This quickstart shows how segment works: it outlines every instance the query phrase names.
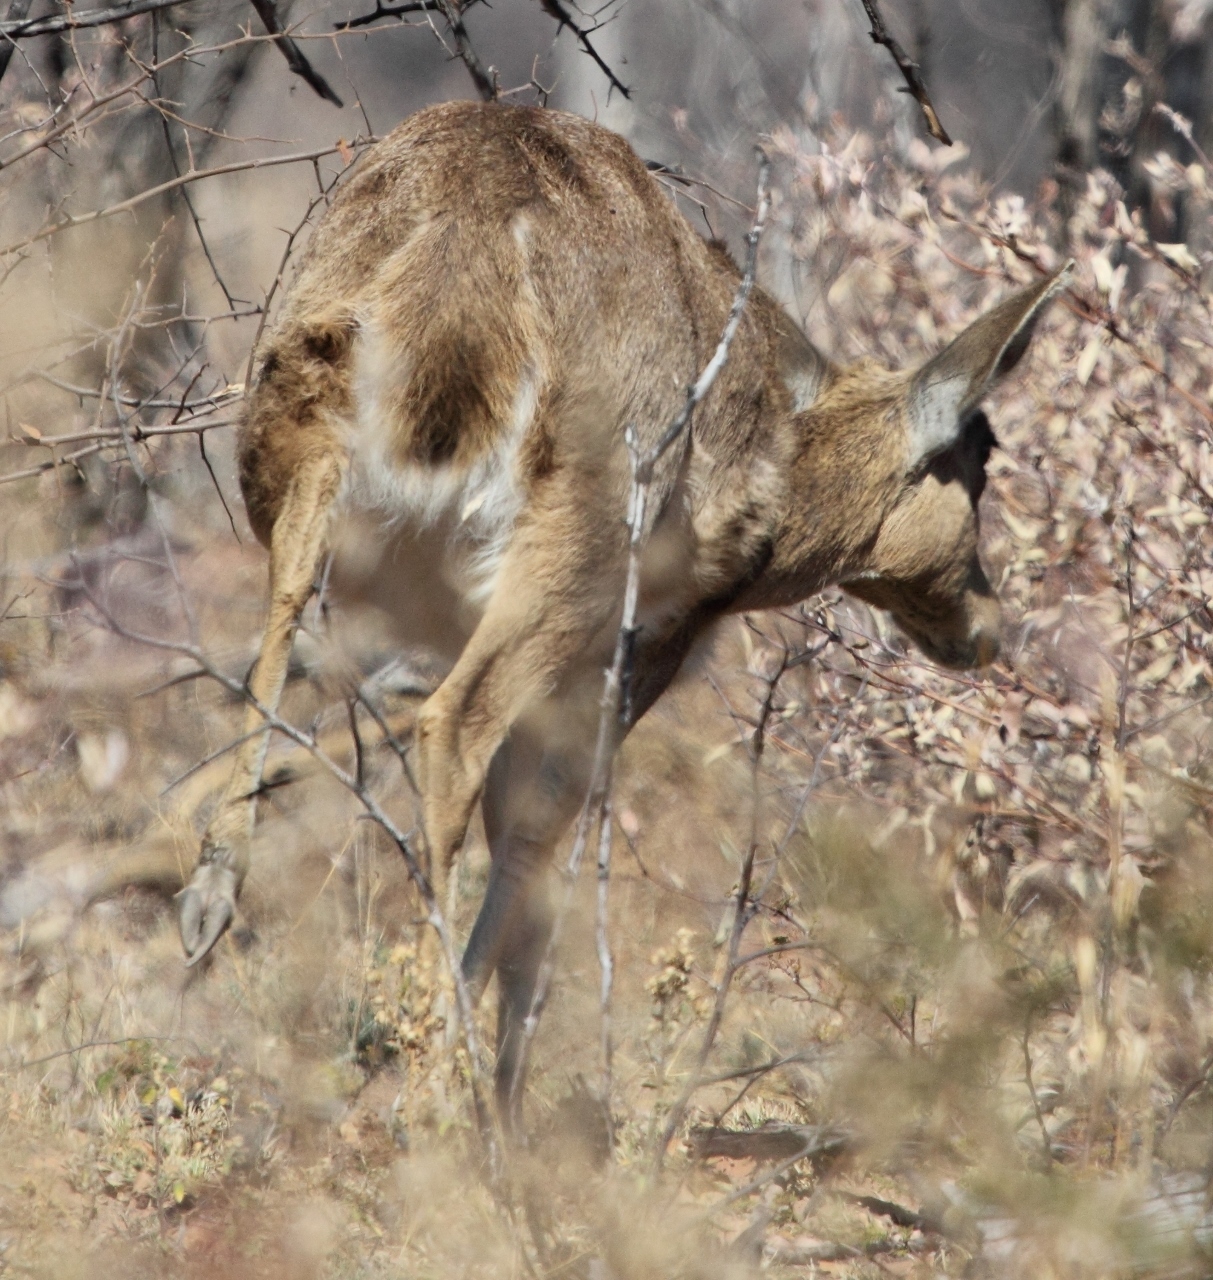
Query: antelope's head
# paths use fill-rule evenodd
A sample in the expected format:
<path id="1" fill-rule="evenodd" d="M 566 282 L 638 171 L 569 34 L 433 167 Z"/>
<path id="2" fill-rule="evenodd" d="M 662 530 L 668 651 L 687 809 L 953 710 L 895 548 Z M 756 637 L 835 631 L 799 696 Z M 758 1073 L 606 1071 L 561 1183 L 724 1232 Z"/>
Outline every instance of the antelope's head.
<path id="1" fill-rule="evenodd" d="M 905 382 L 894 404 L 888 426 L 898 447 L 904 439 L 904 462 L 898 459 L 900 476 L 874 537 L 865 549 L 860 572 L 841 581 L 845 590 L 886 611 L 931 660 L 951 668 L 984 666 L 999 656 L 1000 607 L 978 557 L 979 501 L 986 483 L 986 463 L 997 442 L 980 404 L 984 396 L 1015 367 L 1027 349 L 1035 323 L 1070 271 L 1069 263 L 1056 274 L 1012 296 L 978 320 Z"/>

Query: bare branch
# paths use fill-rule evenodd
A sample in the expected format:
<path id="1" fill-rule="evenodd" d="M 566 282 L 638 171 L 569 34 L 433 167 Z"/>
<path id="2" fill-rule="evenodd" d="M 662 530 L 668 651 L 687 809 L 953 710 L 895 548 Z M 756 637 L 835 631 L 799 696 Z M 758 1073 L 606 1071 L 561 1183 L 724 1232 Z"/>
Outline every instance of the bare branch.
<path id="1" fill-rule="evenodd" d="M 344 31 L 371 25 L 382 18 L 393 17 L 401 17 L 411 14 L 430 12 L 441 12 L 439 0 L 408 0 L 404 3 L 385 6 L 377 0 L 375 10 L 344 22 L 332 24 L 335 30 Z"/>
<path id="2" fill-rule="evenodd" d="M 6 23 L 0 25 L 6 26 L 13 23 L 22 24 L 26 19 L 33 0 L 11 0 Z M 0 80 L 5 73 L 16 45 L 10 36 L 0 47 Z"/>
<path id="3" fill-rule="evenodd" d="M 284 32 L 273 0 L 251 0 L 252 5 L 283 55 L 291 71 L 302 79 L 322 98 L 340 108 L 345 104 L 320 73 L 314 69 L 295 41 Z"/>
<path id="4" fill-rule="evenodd" d="M 492 68 L 486 69 L 481 62 L 469 38 L 462 15 L 467 5 L 465 0 L 436 0 L 438 9 L 445 18 L 453 36 L 457 55 L 464 63 L 481 98 L 488 102 L 498 98 L 498 88 Z"/>
<path id="5" fill-rule="evenodd" d="M 367 786 L 333 760 L 313 735 L 302 731 L 253 697 L 245 684 L 217 667 L 197 644 L 169 640 L 131 630 L 121 623 L 82 581 L 81 591 L 114 633 L 134 643 L 188 657 L 211 679 L 258 712 L 268 726 L 304 749 L 363 805 L 369 817 L 383 829 L 398 849 L 424 904 L 427 922 L 435 929 L 454 984 L 457 1014 L 468 1055 L 471 1087 L 482 1136 L 491 1155 L 496 1142 L 483 1100 L 482 1059 L 473 1008 L 449 926 L 409 835 L 398 827 Z"/>
<path id="6" fill-rule="evenodd" d="M 631 91 L 617 76 L 594 47 L 589 38 L 591 32 L 579 26 L 560 0 L 540 0 L 541 7 L 558 22 L 558 34 L 561 27 L 568 27 L 575 35 L 582 48 L 592 59 L 607 78 L 611 87 L 618 90 L 626 100 L 631 98 Z"/>
<path id="7" fill-rule="evenodd" d="M 611 1116 L 612 1060 L 611 1008 L 614 972 L 614 963 L 610 945 L 609 926 L 609 889 L 611 865 L 612 810 L 609 795 L 603 801 L 599 824 L 596 917 L 596 945 L 600 969 L 600 1048 L 602 1060 L 602 1076 L 600 1094 L 608 1124 Z"/>
<path id="8" fill-rule="evenodd" d="M 1163 102 L 1159 102 L 1154 105 L 1153 112 L 1166 118 L 1172 126 L 1189 144 L 1206 169 L 1213 168 L 1213 162 L 1194 137 L 1192 122 Z"/>
<path id="9" fill-rule="evenodd" d="M 754 869 L 758 848 L 759 784 L 767 730 L 774 707 L 774 696 L 780 680 L 788 668 L 791 652 L 786 648 L 782 651 L 777 669 L 768 677 L 766 691 L 753 737 L 751 786 L 752 790 L 751 831 L 731 905 L 732 923 L 725 960 L 716 987 L 713 1007 L 696 1056 L 695 1064 L 669 1113 L 653 1154 L 654 1173 L 661 1173 L 666 1152 L 684 1118 L 691 1099 L 702 1083 L 706 1064 L 720 1029 L 733 979 L 741 967 L 740 946 L 743 934 L 756 913 L 756 904 L 762 893 L 761 886 L 756 894 L 752 894 Z M 791 1162 L 804 1158 L 802 1153 Z"/>
<path id="10" fill-rule="evenodd" d="M 13 1073 L 25 1070 L 59 1058 L 81 1052 L 91 1048 L 104 1047 L 119 1047 L 127 1045 L 148 1042 L 170 1042 L 181 1039 L 181 1037 L 151 1034 L 112 1040 L 93 1040 L 71 1046 L 43 1056 L 20 1063 L 13 1067 L 6 1069 L 6 1073 Z"/>
<path id="11" fill-rule="evenodd" d="M 37 232 L 21 241 L 0 248 L 0 258 L 51 237 L 67 229 L 93 222 L 132 210 L 150 200 L 193 182 L 220 175 L 302 162 L 311 162 L 330 155 L 369 145 L 375 139 L 359 139 L 354 142 L 320 148 L 313 151 L 241 161 L 186 173 L 109 206 L 80 215 L 70 215 L 56 222 L 48 224 Z"/>
<path id="12" fill-rule="evenodd" d="M 86 29 L 123 21 L 145 13 L 168 9 L 187 2 L 187 0 L 133 0 L 129 3 L 109 7 L 73 12 L 69 7 L 68 11 L 27 20 L 18 10 L 21 0 L 15 0 L 10 8 L 8 19 L 0 23 L 0 36 L 10 41 L 72 30 Z M 24 9 L 27 14 L 30 5 L 27 0 Z"/>
<path id="13" fill-rule="evenodd" d="M 900 44 L 888 31 L 879 10 L 877 0 L 861 0 L 871 26 L 870 37 L 874 43 L 885 46 L 906 81 L 907 90 L 917 101 L 924 115 L 928 131 L 932 137 L 945 145 L 952 146 L 952 139 L 944 128 L 930 99 L 917 64 L 912 61 Z"/>

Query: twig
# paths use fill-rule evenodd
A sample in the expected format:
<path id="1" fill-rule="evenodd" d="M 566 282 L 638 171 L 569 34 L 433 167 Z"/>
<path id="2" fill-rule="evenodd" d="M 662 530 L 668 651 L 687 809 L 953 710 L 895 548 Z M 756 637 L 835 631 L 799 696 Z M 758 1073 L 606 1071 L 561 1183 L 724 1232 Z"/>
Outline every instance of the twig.
<path id="1" fill-rule="evenodd" d="M 5 26 L 15 23 L 19 25 L 25 21 L 33 0 L 11 0 Z M 16 45 L 14 41 L 6 32 L 6 37 L 3 44 L 0 44 L 0 80 L 4 76 Z"/>
<path id="2" fill-rule="evenodd" d="M 169 180 L 112 205 L 80 215 L 71 215 L 47 225 L 29 237 L 0 248 L 0 258 L 51 237 L 69 228 L 86 224 L 129 211 L 152 199 L 193 182 L 212 177 L 294 163 L 309 162 L 358 147 L 369 145 L 373 139 L 359 139 L 354 142 L 328 146 L 310 151 L 229 163 L 202 170 L 195 170 Z"/>
<path id="3" fill-rule="evenodd" d="M 1172 126 L 1189 144 L 1201 162 L 1207 170 L 1213 169 L 1213 162 L 1195 139 L 1192 122 L 1165 103 L 1159 102 L 1154 105 L 1153 110 L 1156 114 L 1162 115 Z"/>
<path id="4" fill-rule="evenodd" d="M 267 322 L 271 304 L 283 280 L 296 240 L 310 220 L 317 207 L 326 200 L 327 191 L 323 191 L 311 199 L 300 221 L 287 235 L 285 247 L 274 279 L 264 297 L 259 322 L 250 347 L 248 360 L 246 365 L 244 385 L 246 396 L 252 387 L 253 372 L 258 349 Z"/>
<path id="5" fill-rule="evenodd" d="M 168 793 L 221 757 L 250 739 L 259 735 L 263 730 L 259 727 L 252 731 L 241 735 L 209 753 L 166 784 L 161 790 L 158 798 L 162 798 Z M 174 678 L 139 696 L 144 697 L 152 696 L 180 683 L 208 675 L 207 671 L 199 670 Z"/>
<path id="6" fill-rule="evenodd" d="M 468 1055 L 469 1082 L 481 1137 L 493 1167 L 497 1167 L 497 1144 L 490 1115 L 484 1101 L 482 1057 L 473 1008 L 448 923 L 408 834 L 400 829 L 368 788 L 331 758 L 312 735 L 297 728 L 252 696 L 246 685 L 216 667 L 199 646 L 136 632 L 123 625 L 83 583 L 80 590 L 115 633 L 131 642 L 189 657 L 214 681 L 258 712 L 268 726 L 303 748 L 345 788 L 359 800 L 370 816 L 385 832 L 398 849 L 425 908 L 426 919 L 438 937 L 455 989 L 457 1015 Z"/>
<path id="7" fill-rule="evenodd" d="M 597 875 L 596 928 L 596 945 L 601 977 L 600 990 L 600 1036 L 602 1071 L 600 1094 L 608 1124 L 611 1116 L 612 1060 L 611 1009 L 614 970 L 609 933 L 609 889 L 611 861 L 612 809 L 609 795 L 604 798 L 600 817 Z"/>
<path id="8" fill-rule="evenodd" d="M 198 430 L 196 434 L 201 458 L 212 482 L 215 491 L 224 510 L 237 543 L 242 543 L 235 521 L 206 450 L 204 431 Z"/>
<path id="9" fill-rule="evenodd" d="M 944 128 L 931 101 L 917 65 L 911 60 L 897 40 L 888 32 L 878 7 L 877 0 L 861 0 L 871 26 L 870 37 L 873 42 L 886 47 L 904 78 L 909 92 L 919 104 L 925 118 L 927 129 L 931 136 L 943 144 L 951 146 L 953 141 Z"/>
<path id="10" fill-rule="evenodd" d="M 7 168 L 30 154 L 47 148 L 66 134 L 79 138 L 90 125 L 88 118 L 92 115 L 94 124 L 114 114 L 102 110 L 129 95 L 137 95 L 141 85 L 169 68 L 184 62 L 197 62 L 206 57 L 219 57 L 235 49 L 271 40 L 271 36 L 250 35 L 247 31 L 237 38 L 208 46 L 189 45 L 151 67 L 138 63 L 139 75 L 102 96 L 91 90 L 88 104 L 46 133 L 41 133 L 30 143 L 12 155 L 0 161 L 0 168 Z M 165 104 L 158 102 L 154 105 L 158 111 L 166 111 Z M 58 110 L 50 118 L 57 118 Z M 172 0 L 178 4 L 184 0 Z"/>
<path id="11" fill-rule="evenodd" d="M 79 1044 L 21 1063 L 14 1067 L 2 1069 L 7 1073 L 13 1073 L 91 1048 L 98 1047 L 117 1047 L 132 1043 L 155 1042 L 168 1042 L 180 1039 L 180 1037 L 164 1035 L 144 1035 L 112 1040 L 92 1040 Z"/>
<path id="12" fill-rule="evenodd" d="M 357 710 L 358 700 L 351 696 L 346 703 L 349 727 L 354 747 L 355 771 L 354 776 L 358 786 L 362 788 L 365 784 L 365 766 L 364 747 L 357 721 Z"/>
<path id="13" fill-rule="evenodd" d="M 1041 1134 L 1043 1152 L 1046 1166 L 1050 1165 L 1053 1159 L 1052 1146 L 1034 1081 L 1032 1059 L 1030 1049 L 1030 1018 L 1025 1026 L 1022 1041 L 1023 1054 L 1025 1067 L 1025 1080 L 1033 1107 L 1034 1115 Z"/>
<path id="14" fill-rule="evenodd" d="M 1169 1133 L 1179 1112 L 1189 1098 L 1209 1083 L 1209 1076 L 1213 1068 L 1213 1051 L 1205 1058 L 1194 1077 L 1179 1091 L 1169 1108 L 1159 1136 L 1164 1139 Z"/>
<path id="15" fill-rule="evenodd" d="M 102 427 L 85 431 L 18 441 L 28 447 L 39 447 L 54 448 L 62 445 L 82 442 L 119 443 L 123 436 L 119 427 Z M 238 424 L 239 419 L 231 418 L 206 423 L 192 422 L 159 426 L 139 426 L 139 439 L 167 436 L 201 434 L 214 429 L 231 427 Z"/>
<path id="16" fill-rule="evenodd" d="M 589 37 L 592 32 L 580 27 L 560 0 L 540 0 L 541 7 L 558 22 L 558 34 L 561 27 L 568 27 L 575 35 L 582 48 L 592 59 L 607 78 L 612 89 L 617 89 L 626 100 L 631 98 L 631 90 L 623 84 L 591 43 Z"/>
<path id="17" fill-rule="evenodd" d="M 809 1138 L 799 1151 L 776 1164 L 768 1170 L 754 1178 L 748 1183 L 736 1188 L 715 1204 L 710 1212 L 715 1213 L 763 1188 L 801 1161 L 812 1157 L 819 1152 L 825 1154 L 832 1150 L 837 1149 L 833 1142 L 822 1149 L 819 1138 Z"/>
<path id="18" fill-rule="evenodd" d="M 68 11 L 27 20 L 23 14 L 14 12 L 21 0 L 15 0 L 9 11 L 8 19 L 0 23 L 0 37 L 10 41 L 72 30 L 85 29 L 123 21 L 142 14 L 172 8 L 188 0 L 132 0 L 127 4 L 76 12 L 68 7 Z M 27 14 L 30 4 L 25 3 L 24 8 Z"/>
<path id="19" fill-rule="evenodd" d="M 400 17 L 410 14 L 440 11 L 439 0 L 407 0 L 402 4 L 385 6 L 377 0 L 375 11 L 333 25 L 335 30 L 344 31 L 370 25 L 384 17 Z"/>
<path id="20" fill-rule="evenodd" d="M 494 101 L 498 96 L 498 88 L 492 68 L 485 69 L 470 41 L 463 18 L 463 11 L 467 7 L 466 0 L 436 0 L 437 7 L 447 22 L 454 40 L 457 56 L 463 61 L 480 96 L 486 101 Z"/>
<path id="21" fill-rule="evenodd" d="M 153 34 L 153 56 L 152 79 L 165 146 L 175 176 L 181 177 L 182 170 L 177 158 L 169 123 L 170 113 L 163 106 L 165 95 L 160 82 L 158 45 L 160 32 L 160 20 L 158 12 L 152 16 Z M 201 247 L 217 284 L 224 295 L 230 309 L 234 310 L 238 304 L 223 279 L 202 228 L 201 222 L 188 190 L 183 188 L 182 197 Z M 188 149 L 189 142 L 188 131 L 185 136 Z"/>
<path id="22" fill-rule="evenodd" d="M 690 1134 L 692 1150 L 697 1159 L 723 1158 L 736 1159 L 750 1158 L 761 1161 L 837 1154 L 855 1143 L 854 1135 L 847 1130 L 831 1125 L 766 1124 L 756 1129 L 726 1129 L 716 1124 L 694 1128 Z"/>
<path id="23" fill-rule="evenodd" d="M 617 635 L 612 666 L 606 673 L 588 794 L 578 817 L 572 848 L 564 870 L 565 891 L 541 966 L 531 1006 L 524 1021 L 516 1069 L 508 1094 L 511 1106 L 515 1104 L 517 1091 L 525 1074 L 528 1051 L 546 1003 L 554 971 L 554 956 L 590 833 L 596 818 L 601 824 L 610 788 L 613 758 L 619 739 L 619 727 L 626 728 L 630 675 L 637 632 L 641 555 L 646 539 L 645 510 L 656 465 L 686 428 L 695 407 L 705 398 L 725 364 L 756 277 L 758 247 L 769 207 L 768 181 L 772 162 L 762 153 L 759 169 L 756 218 L 747 237 L 747 261 L 717 348 L 697 381 L 688 390 L 684 405 L 674 421 L 647 453 L 641 453 L 631 424 L 624 433 L 633 469 L 628 511 L 629 547 L 622 615 Z"/>
<path id="24" fill-rule="evenodd" d="M 131 304 L 126 313 L 110 352 L 110 371 L 109 382 L 122 443 L 132 470 L 147 499 L 147 508 L 160 539 L 167 567 L 175 585 L 181 609 L 192 642 L 196 644 L 198 639 L 197 621 L 178 569 L 157 495 L 137 454 L 128 419 L 120 400 L 121 368 L 132 321 L 138 313 L 143 289 L 142 282 L 137 282 L 134 288 Z M 98 401 L 98 412 L 103 402 Z"/>
<path id="25" fill-rule="evenodd" d="M 342 100 L 320 73 L 315 70 L 297 44 L 283 29 L 273 0 L 250 0 L 266 29 L 274 38 L 275 43 L 282 53 L 291 71 L 302 79 L 322 98 L 340 108 L 344 105 Z"/>

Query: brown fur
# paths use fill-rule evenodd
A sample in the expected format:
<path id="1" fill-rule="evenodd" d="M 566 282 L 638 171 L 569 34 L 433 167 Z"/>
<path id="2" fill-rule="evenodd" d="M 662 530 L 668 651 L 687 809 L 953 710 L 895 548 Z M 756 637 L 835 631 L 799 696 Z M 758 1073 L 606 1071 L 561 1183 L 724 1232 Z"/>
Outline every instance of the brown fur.
<path id="1" fill-rule="evenodd" d="M 457 850 L 482 787 L 496 874 L 464 962 L 476 992 L 502 964 L 504 1058 L 538 937 L 546 935 L 537 879 L 584 786 L 600 675 L 620 613 L 629 468 L 623 441 L 629 423 L 647 445 L 668 426 L 717 342 L 740 278 L 727 253 L 694 233 L 622 138 L 581 118 L 534 109 L 452 102 L 414 115 L 363 157 L 317 228 L 261 358 L 240 442 L 241 480 L 253 529 L 271 551 L 271 611 L 251 691 L 264 706 L 276 705 L 297 618 L 328 548 L 338 549 L 337 580 L 370 589 L 415 633 L 418 612 L 427 614 L 426 639 L 445 643 L 455 666 L 419 714 L 419 768 L 425 825 L 438 875 Z M 828 364 L 766 294 L 755 289 L 720 377 L 655 479 L 653 531 L 645 558 L 634 713 L 660 696 L 696 636 L 723 612 L 792 603 L 836 581 L 893 613 L 928 654 L 957 666 L 990 660 L 997 650 L 998 610 L 977 558 L 977 506 L 990 433 L 976 407 L 991 382 L 1016 362 L 1056 279 L 1014 295 L 916 375 Z M 244 873 L 265 735 L 246 742 L 182 903 L 182 937 L 196 960 L 225 927 Z M 394 594 L 389 582 L 399 571 L 413 584 Z"/>

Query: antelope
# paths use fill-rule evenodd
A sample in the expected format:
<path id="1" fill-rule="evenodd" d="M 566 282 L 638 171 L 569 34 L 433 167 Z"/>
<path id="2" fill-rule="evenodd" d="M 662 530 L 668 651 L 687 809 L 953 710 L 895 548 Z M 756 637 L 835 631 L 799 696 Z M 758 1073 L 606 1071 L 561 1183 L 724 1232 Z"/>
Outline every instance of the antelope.
<path id="1" fill-rule="evenodd" d="M 477 1001 L 496 972 L 499 986 L 496 1080 L 499 1105 L 508 1105 L 526 1017 L 553 922 L 545 878 L 555 845 L 582 803 L 592 760 L 602 680 L 620 620 L 628 541 L 629 427 L 646 450 L 664 432 L 716 345 L 742 275 L 723 248 L 698 236 L 623 138 L 580 117 L 544 109 L 456 101 L 419 111 L 362 156 L 316 227 L 259 358 L 239 436 L 240 482 L 252 530 L 269 551 L 269 615 L 248 691 L 261 708 L 277 707 L 299 618 L 331 556 L 333 589 L 383 605 L 401 628 L 446 655 L 450 671 L 417 712 L 415 745 L 423 824 L 438 898 L 479 797 L 492 861 L 487 890 L 461 962 L 469 993 Z M 792 605 L 833 584 L 887 612 L 930 659 L 954 669 L 988 664 L 999 652 L 1000 608 L 978 558 L 978 506 L 994 436 L 980 402 L 1023 356 L 1033 328 L 1069 267 L 1006 298 L 915 372 L 891 372 L 868 360 L 846 369 L 827 360 L 761 288 L 752 292 L 721 374 L 653 478 L 631 688 L 620 740 L 671 683 L 692 645 L 726 614 Z M 188 965 L 203 959 L 230 923 L 245 875 L 269 727 L 251 704 L 233 773 L 177 907 Z"/>

